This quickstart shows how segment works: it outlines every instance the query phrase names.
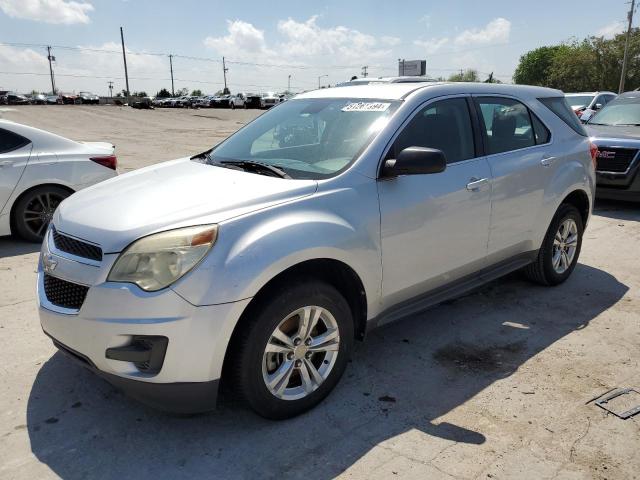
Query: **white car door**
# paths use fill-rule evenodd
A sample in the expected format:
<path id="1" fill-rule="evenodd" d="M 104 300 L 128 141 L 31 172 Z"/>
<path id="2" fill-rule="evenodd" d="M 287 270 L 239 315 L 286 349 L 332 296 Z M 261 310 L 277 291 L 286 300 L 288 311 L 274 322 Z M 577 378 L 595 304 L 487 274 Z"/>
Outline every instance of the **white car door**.
<path id="1" fill-rule="evenodd" d="M 429 103 L 417 112 L 396 138 L 387 158 L 395 158 L 400 151 L 411 146 L 436 148 L 443 151 L 447 159 L 447 167 L 442 173 L 401 176 L 380 180 L 378 184 L 381 219 L 384 309 L 402 302 L 476 272 L 485 266 L 490 215 L 491 182 L 490 171 L 486 158 L 476 156 L 476 144 L 467 97 L 453 97 Z"/>
<path id="2" fill-rule="evenodd" d="M 29 160 L 32 149 L 32 145 L 31 141 L 8 130 L 0 128 L 0 213 L 4 210 L 8 200 L 11 196 L 23 173 Z"/>

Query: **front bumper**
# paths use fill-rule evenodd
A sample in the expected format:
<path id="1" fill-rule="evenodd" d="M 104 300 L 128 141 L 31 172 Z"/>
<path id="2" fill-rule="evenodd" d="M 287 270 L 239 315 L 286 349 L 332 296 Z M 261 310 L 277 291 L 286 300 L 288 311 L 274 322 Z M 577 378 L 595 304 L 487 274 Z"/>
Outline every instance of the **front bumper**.
<path id="1" fill-rule="evenodd" d="M 43 244 L 43 254 L 57 263 L 55 269 L 46 274 L 90 287 L 82 306 L 76 311 L 58 307 L 50 302 L 45 293 L 43 263 L 39 261 L 37 294 L 41 325 L 44 331 L 62 351 L 70 354 L 113 384 L 146 403 L 169 411 L 194 412 L 210 409 L 215 406 L 215 395 L 228 343 L 234 328 L 250 299 L 218 305 L 194 306 L 169 288 L 155 293 L 144 292 L 135 285 L 107 282 L 106 277 L 117 255 L 105 255 L 101 265 L 93 265 L 81 262 L 49 246 L 49 236 Z M 168 339 L 162 367 L 155 373 L 147 373 L 132 362 L 107 358 L 107 349 L 131 345 L 136 336 L 162 336 Z"/>
<path id="2" fill-rule="evenodd" d="M 640 200 L 640 174 L 637 167 L 626 174 L 614 174 L 596 173 L 596 198 L 601 199 L 632 201 L 636 202 Z"/>

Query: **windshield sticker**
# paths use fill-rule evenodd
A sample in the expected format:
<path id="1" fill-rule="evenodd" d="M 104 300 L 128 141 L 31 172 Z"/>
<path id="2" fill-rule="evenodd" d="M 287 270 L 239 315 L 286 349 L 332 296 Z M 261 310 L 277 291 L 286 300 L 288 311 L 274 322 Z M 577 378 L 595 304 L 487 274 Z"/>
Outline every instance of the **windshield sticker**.
<path id="1" fill-rule="evenodd" d="M 344 112 L 381 112 L 386 111 L 389 107 L 391 103 L 375 102 L 356 102 L 345 105 L 341 110 Z"/>

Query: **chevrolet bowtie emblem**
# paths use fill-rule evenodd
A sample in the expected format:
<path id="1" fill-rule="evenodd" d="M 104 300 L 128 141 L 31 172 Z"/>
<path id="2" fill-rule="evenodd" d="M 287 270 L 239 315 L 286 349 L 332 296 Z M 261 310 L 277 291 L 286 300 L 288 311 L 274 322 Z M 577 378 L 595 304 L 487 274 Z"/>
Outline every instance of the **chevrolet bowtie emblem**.
<path id="1" fill-rule="evenodd" d="M 45 272 L 50 273 L 54 271 L 58 263 L 51 254 L 46 254 L 48 255 L 43 256 L 43 268 Z"/>

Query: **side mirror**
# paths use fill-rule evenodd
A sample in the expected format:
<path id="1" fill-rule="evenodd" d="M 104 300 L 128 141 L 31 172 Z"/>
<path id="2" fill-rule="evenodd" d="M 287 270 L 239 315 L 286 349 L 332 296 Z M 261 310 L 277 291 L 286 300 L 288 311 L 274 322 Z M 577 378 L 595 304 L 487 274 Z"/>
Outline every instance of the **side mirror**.
<path id="1" fill-rule="evenodd" d="M 600 103 L 598 103 L 594 105 L 594 110 L 599 110 L 604 106 Z"/>
<path id="2" fill-rule="evenodd" d="M 384 177 L 393 177 L 401 175 L 412 175 L 440 173 L 446 169 L 446 158 L 444 153 L 440 150 L 423 147 L 408 147 L 401 151 L 398 155 L 396 159 L 390 159 L 385 161 L 382 173 Z"/>

